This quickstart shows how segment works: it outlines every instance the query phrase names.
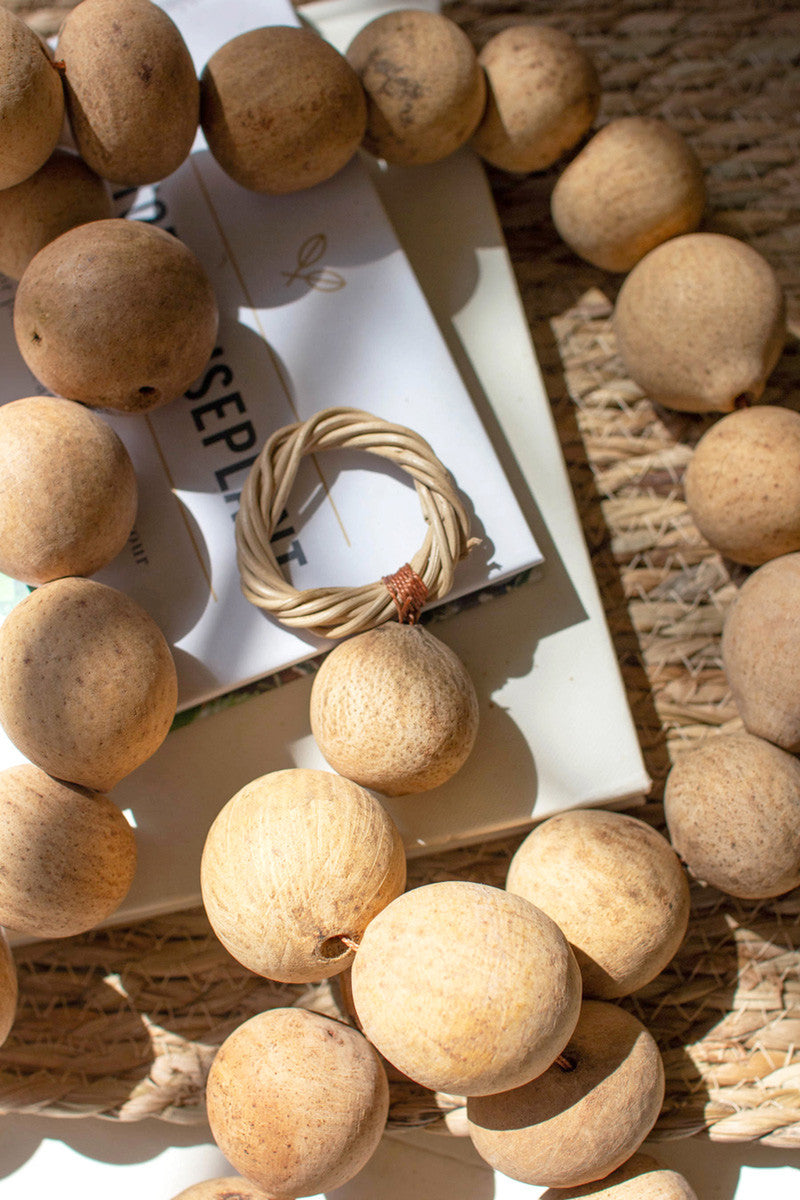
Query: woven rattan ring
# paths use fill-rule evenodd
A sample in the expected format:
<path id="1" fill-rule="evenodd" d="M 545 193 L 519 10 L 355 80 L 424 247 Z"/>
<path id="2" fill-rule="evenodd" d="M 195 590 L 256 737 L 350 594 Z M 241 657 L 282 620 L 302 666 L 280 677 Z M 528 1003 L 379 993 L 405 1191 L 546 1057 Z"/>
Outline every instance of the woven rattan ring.
<path id="1" fill-rule="evenodd" d="M 452 587 L 455 566 L 479 539 L 469 538 L 469 519 L 449 473 L 424 439 L 413 431 L 355 408 L 325 408 L 308 420 L 284 427 L 269 438 L 251 469 L 242 493 L 236 523 L 237 557 L 243 594 L 251 603 L 266 610 L 288 627 L 301 628 L 328 638 L 340 638 L 370 629 L 391 619 L 414 624 L 425 602 L 444 597 Z M 333 448 L 359 449 L 389 459 L 412 477 L 428 528 L 423 544 L 410 563 L 403 564 L 395 573 L 373 583 L 351 588 L 327 587 L 297 590 L 284 579 L 270 540 L 285 507 L 302 457 Z"/>

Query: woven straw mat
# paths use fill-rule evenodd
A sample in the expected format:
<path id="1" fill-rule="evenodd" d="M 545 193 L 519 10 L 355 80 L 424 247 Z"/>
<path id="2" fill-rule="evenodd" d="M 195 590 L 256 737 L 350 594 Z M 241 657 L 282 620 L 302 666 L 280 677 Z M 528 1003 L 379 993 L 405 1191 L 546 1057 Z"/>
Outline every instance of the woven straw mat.
<path id="1" fill-rule="evenodd" d="M 693 526 L 682 499 L 682 471 L 708 419 L 659 411 L 627 376 L 617 353 L 609 319 L 620 279 L 581 263 L 557 238 L 548 215 L 554 171 L 521 179 L 489 173 L 528 316 L 641 742 L 655 787 L 638 814 L 661 826 L 661 787 L 672 760 L 702 738 L 739 725 L 721 667 L 719 637 L 724 615 L 744 574 L 709 549 Z M 445 8 L 478 45 L 511 21 L 541 20 L 572 32 L 595 59 L 605 91 L 599 123 L 624 114 L 661 115 L 686 136 L 706 167 L 710 200 L 704 227 L 742 237 L 769 259 L 787 291 L 790 339 L 768 385 L 766 400 L 799 408 L 800 177 L 798 171 L 800 12 L 795 4 L 761 0 L 683 0 L 645 5 L 631 0 L 570 1 L 549 5 L 530 3 L 452 3 Z M 202 1119 L 204 1075 L 220 1042 L 241 1020 L 273 1004 L 296 1004 L 340 1012 L 336 984 L 289 988 L 254 977 L 222 951 L 200 910 L 16 949 L 20 986 L 18 1020 L 0 1055 L 0 1109 L 7 1111 L 134 1120 L 148 1116 L 187 1123 Z M 662 1047 L 667 1073 L 667 1097 L 653 1136 L 678 1139 L 705 1129 L 714 1139 L 800 1147 L 800 890 L 768 903 L 737 902 L 696 886 L 689 934 L 674 962 L 652 984 L 624 1002 L 644 1020 Z M 451 876 L 502 884 L 517 838 L 412 862 L 410 885 Z M 460 1098 L 436 1096 L 401 1080 L 393 1080 L 390 1124 L 457 1130 Z M 11 0 L 42 34 L 54 31 L 66 7 L 42 9 Z"/>

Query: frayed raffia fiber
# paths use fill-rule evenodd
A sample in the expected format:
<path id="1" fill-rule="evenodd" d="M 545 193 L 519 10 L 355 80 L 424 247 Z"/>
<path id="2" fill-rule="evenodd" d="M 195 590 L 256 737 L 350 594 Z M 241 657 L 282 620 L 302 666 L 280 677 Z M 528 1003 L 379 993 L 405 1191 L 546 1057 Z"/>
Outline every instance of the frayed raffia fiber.
<path id="1" fill-rule="evenodd" d="M 744 573 L 710 551 L 694 528 L 683 504 L 681 474 L 708 419 L 658 411 L 624 373 L 609 321 L 620 279 L 583 264 L 556 238 L 547 209 L 555 171 L 520 180 L 492 172 L 490 177 L 536 346 L 654 789 L 639 814 L 660 828 L 663 779 L 676 756 L 701 739 L 739 726 L 720 661 L 719 638 L 724 616 Z M 791 334 L 765 398 L 800 409 L 800 189 L 798 115 L 800 111 L 800 14 L 795 3 L 753 0 L 721 6 L 714 0 L 642 4 L 630 0 L 447 4 L 477 45 L 510 21 L 542 20 L 572 32 L 593 55 L 604 87 L 601 121 L 623 114 L 661 115 L 687 136 L 707 170 L 710 204 L 704 227 L 745 238 L 773 264 L 787 292 Z M 16 950 L 21 989 L 18 1019 L 0 1055 L 0 1108 L 11 1111 L 135 1120 L 149 1115 L 186 1123 L 202 1119 L 204 1076 L 218 1044 L 241 1020 L 273 1004 L 299 1004 L 346 1016 L 337 983 L 304 988 L 276 985 L 253 977 L 223 952 L 199 910 Z M 769 902 L 745 904 L 693 883 L 693 912 L 687 939 L 672 964 L 650 985 L 626 1001 L 659 1040 L 666 1066 L 667 1094 L 654 1136 L 677 1139 L 705 1129 L 715 1139 L 800 1147 L 800 890 Z M 471 878 L 501 885 L 517 838 L 411 862 L 410 886 L 442 878 Z M 393 1079 L 390 1123 L 457 1132 L 463 1128 L 463 1103 Z M 54 10 L 37 9 L 30 19 L 44 33 Z"/>

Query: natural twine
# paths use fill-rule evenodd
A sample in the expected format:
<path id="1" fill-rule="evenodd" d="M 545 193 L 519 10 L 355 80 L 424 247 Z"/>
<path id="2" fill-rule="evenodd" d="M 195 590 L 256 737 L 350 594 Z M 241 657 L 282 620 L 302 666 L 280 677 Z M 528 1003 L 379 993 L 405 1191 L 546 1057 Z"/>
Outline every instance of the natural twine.
<path id="1" fill-rule="evenodd" d="M 632 812 L 663 830 L 663 781 L 675 757 L 710 735 L 741 727 L 722 669 L 719 642 L 724 617 L 745 572 L 724 560 L 704 542 L 685 509 L 682 472 L 708 420 L 659 410 L 628 377 L 618 356 L 610 317 L 620 280 L 581 262 L 556 238 L 547 208 L 555 171 L 519 180 L 488 172 L 518 282 L 653 788 L 652 803 Z M 513 0 L 462 0 L 444 6 L 478 45 L 512 20 L 544 21 L 575 35 L 594 57 L 604 86 L 600 122 L 621 115 L 661 115 L 687 136 L 706 168 L 710 205 L 704 227 L 743 238 L 766 256 L 781 278 L 789 305 L 791 335 L 764 397 L 800 410 L 800 137 L 800 15 L 794 0 L 734 0 L 721 12 L 718 0 L 672 0 L 665 5 L 639 0 Z M 18 1020 L 0 1054 L 0 1111 L 136 1120 L 149 1115 L 176 1122 L 202 1121 L 204 1078 L 218 1044 L 242 1019 L 280 1002 L 342 1013 L 337 983 L 291 988 L 255 978 L 223 951 L 200 909 L 15 950 L 21 993 Z M 800 889 L 771 901 L 739 902 L 693 882 L 689 933 L 672 963 L 647 987 L 625 1002 L 655 1035 L 664 1056 L 667 1091 L 655 1138 L 683 1138 L 704 1130 L 712 1139 L 800 1149 Z M 450 877 L 502 884 L 518 837 L 411 861 L 409 886 Z M 390 1125 L 457 1129 L 464 1110 L 458 1098 L 436 1095 L 394 1077 Z M 59 14 L 34 7 L 32 17 L 42 33 L 53 32 Z"/>
<path id="2" fill-rule="evenodd" d="M 426 441 L 413 430 L 353 408 L 327 408 L 308 419 L 279 429 L 267 440 L 249 474 L 242 492 L 236 523 L 237 557 L 244 597 L 291 628 L 301 628 L 328 638 L 340 638 L 370 629 L 397 616 L 401 620 L 414 624 L 425 601 L 443 598 L 452 590 L 455 566 L 477 542 L 469 536 L 469 518 L 450 475 Z M 380 580 L 356 587 L 320 587 L 297 590 L 285 578 L 270 541 L 285 509 L 302 457 L 333 448 L 362 450 L 388 459 L 412 477 L 427 527 L 423 544 L 409 563 Z"/>

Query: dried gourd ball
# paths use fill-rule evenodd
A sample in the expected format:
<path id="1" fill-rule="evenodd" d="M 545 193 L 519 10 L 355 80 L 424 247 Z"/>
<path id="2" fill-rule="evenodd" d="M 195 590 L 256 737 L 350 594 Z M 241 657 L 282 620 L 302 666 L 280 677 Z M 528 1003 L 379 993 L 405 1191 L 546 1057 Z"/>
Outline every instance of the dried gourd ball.
<path id="1" fill-rule="evenodd" d="M 360 31 L 347 48 L 347 58 L 355 70 L 366 93 L 368 114 L 364 145 L 368 151 L 390 163 L 404 165 L 432 163 L 447 157 L 467 142 L 481 119 L 486 101 L 486 82 L 472 45 L 463 30 L 447 16 L 423 10 L 401 9 L 377 16 Z"/>
<path id="2" fill-rule="evenodd" d="M 197 130 L 199 119 L 199 86 L 192 58 L 176 25 L 162 8 L 149 0 L 82 0 L 67 15 L 59 32 L 56 54 L 63 64 L 66 104 L 71 128 L 79 153 L 98 174 L 117 184 L 131 186 L 157 182 L 174 172 L 189 155 Z"/>
<path id="3" fill-rule="evenodd" d="M 0 626 L 0 721 L 8 736 L 26 758 L 53 777 L 96 791 L 106 792 L 151 756 L 164 740 L 174 716 L 177 699 L 177 676 L 171 652 L 158 626 L 144 609 L 126 594 L 94 580 L 70 577 L 44 584 L 17 603 Z"/>
<path id="4" fill-rule="evenodd" d="M 563 170 L 554 187 L 551 198 L 551 212 L 557 232 L 576 254 L 594 265 L 613 272 L 627 272 L 650 250 L 673 236 L 694 231 L 699 225 L 706 203 L 704 172 L 696 155 L 682 135 L 666 122 L 653 117 L 631 116 L 614 119 L 596 133 Z"/>
<path id="5" fill-rule="evenodd" d="M 580 971 L 565 937 L 552 920 L 527 901 L 491 886 L 464 881 L 445 881 L 417 887 L 398 897 L 366 926 L 351 972 L 352 1003 L 365 1034 L 387 1060 L 416 1082 L 430 1089 L 460 1095 L 479 1095 L 517 1086 L 546 1070 L 569 1040 L 580 1010 Z"/>
<path id="6" fill-rule="evenodd" d="M 684 492 L 687 506 L 699 531 L 716 550 L 733 561 L 756 567 L 775 557 L 800 550 L 800 413 L 767 404 L 732 412 L 714 423 L 699 440 L 684 475 Z"/>
<path id="7" fill-rule="evenodd" d="M 14 328 L 18 347 L 29 369 L 41 383 L 58 395 L 95 407 L 143 413 L 177 398 L 203 370 L 214 347 L 218 323 L 217 303 L 206 270 L 190 248 L 166 231 L 140 221 L 114 218 L 82 224 L 50 242 L 33 258 L 19 282 L 14 305 Z"/>
<path id="8" fill-rule="evenodd" d="M 174 1196 L 172 1200 L 271 1200 L 261 1188 L 240 1176 L 225 1176 L 206 1180 L 190 1186 Z"/>
<path id="9" fill-rule="evenodd" d="M 389 1091 L 386 1074 L 375 1050 L 359 1031 L 320 1014 L 296 1008 L 277 1008 L 260 1013 L 241 1024 L 221 1045 L 210 1068 L 206 1090 L 208 1120 L 217 1145 L 236 1171 L 267 1192 L 270 1200 L 290 1200 L 333 1190 L 354 1176 L 372 1156 L 383 1133 L 388 1113 Z"/>
<path id="10" fill-rule="evenodd" d="M 248 784 L 229 800 L 214 820 L 206 838 L 201 861 L 201 889 L 206 912 L 219 939 L 237 960 L 257 974 L 285 982 L 312 982 L 341 973 L 352 961 L 355 945 L 370 920 L 404 889 L 406 877 L 405 849 L 398 830 L 379 802 L 357 784 L 326 771 L 297 768 L 270 773 Z"/>
<path id="11" fill-rule="evenodd" d="M 670 771 L 665 787 L 664 810 L 671 842 L 694 876 L 730 895 L 748 899 L 770 898 L 800 886 L 800 763 L 793 755 L 748 732 L 716 736 L 681 754 Z"/>
<path id="12" fill-rule="evenodd" d="M 506 887 L 544 910 L 556 923 L 572 945 L 582 974 L 584 995 L 608 1000 L 628 995 L 655 977 L 675 955 L 687 930 L 690 907 L 689 887 L 682 865 L 667 839 L 647 824 L 626 814 L 590 809 L 558 814 L 537 825 L 520 845 L 510 863 Z"/>
<path id="13" fill-rule="evenodd" d="M 113 560 L 125 546 L 136 518 L 138 489 L 134 467 L 125 446 L 112 427 L 97 414 L 74 402 L 45 395 L 15 400 L 0 406 L 0 572 L 33 586 L 66 576 L 91 575 Z"/>
<path id="14" fill-rule="evenodd" d="M 695 412 L 714 411 L 728 412 L 758 400 L 781 353 L 786 335 L 786 311 L 783 291 L 773 269 L 761 254 L 741 240 L 723 234 L 693 232 L 674 237 L 649 251 L 626 276 L 618 295 L 612 320 L 621 358 L 632 379 L 656 402 L 670 409 Z"/>
<path id="15" fill-rule="evenodd" d="M 61 135 L 64 113 L 64 97 L 61 79 L 45 45 L 27 24 L 5 6 L 0 6 L 0 61 L 3 65 L 0 81 L 0 125 L 2 132 L 0 143 L 0 189 L 13 187 L 35 173 L 52 153 Z"/>
<path id="16" fill-rule="evenodd" d="M 683 1175 L 662 1165 L 649 1154 L 637 1152 L 623 1165 L 601 1180 L 575 1187 L 549 1189 L 541 1195 L 541 1200 L 698 1200 L 696 1194 Z"/>
<path id="17" fill-rule="evenodd" d="M 0 272 L 18 281 L 36 253 L 51 241 L 73 227 L 90 221 L 110 218 L 112 214 L 111 196 L 107 185 L 78 155 L 61 148 L 56 148 L 43 166 L 30 177 L 13 187 L 0 191 Z"/>
<path id="18" fill-rule="evenodd" d="M 16 967 L 7 936 L 4 930 L 0 928 L 0 1046 L 6 1041 L 13 1025 L 16 1015 L 18 992 L 18 983 Z"/>
<path id="19" fill-rule="evenodd" d="M 797 649 L 800 644 L 800 551 L 770 560 L 754 570 L 741 586 L 724 622 L 721 645 L 723 666 L 738 711 L 748 732 L 763 738 L 792 753 L 800 753 L 800 674 L 797 669 Z"/>
<path id="20" fill-rule="evenodd" d="M 389 622 L 341 642 L 326 656 L 315 676 L 310 699 L 311 731 L 326 761 L 340 774 L 389 796 L 426 791 L 450 779 L 466 761 L 477 735 L 479 714 L 475 688 L 462 662 L 447 645 L 422 627 Z"/>
<path id="21" fill-rule="evenodd" d="M 0 924 L 27 936 L 47 938 L 67 937 L 87 931 L 112 915 L 126 896 L 137 868 L 135 834 L 119 808 L 105 795 L 86 791 L 52 778 L 36 767 L 25 763 L 0 772 L 0 860 L 5 865 L 0 878 Z"/>
<path id="22" fill-rule="evenodd" d="M 239 185 L 258 193 L 283 194 L 311 187 L 328 179 L 348 163 L 359 147 L 366 124 L 366 101 L 355 72 L 340 53 L 311 30 L 286 26 L 271 26 L 242 33 L 216 50 L 201 73 L 201 123 L 210 151 L 224 171 Z"/>
<path id="23" fill-rule="evenodd" d="M 491 37 L 477 56 L 488 80 L 486 109 L 470 143 L 485 161 L 508 172 L 523 174 L 547 169 L 578 143 L 591 127 L 599 108 L 601 91 L 598 76 L 591 58 L 567 32 L 544 25 L 522 24 L 510 26 Z"/>
<path id="24" fill-rule="evenodd" d="M 606 1001 L 585 1000 L 574 1032 L 560 1057 L 544 1074 L 522 1087 L 494 1095 L 468 1098 L 467 1111 L 470 1139 L 481 1157 L 497 1171 L 523 1183 L 558 1188 L 572 1187 L 600 1180 L 622 1165 L 640 1147 L 657 1120 L 664 1099 L 665 1077 L 661 1056 L 654 1038 L 634 1015 Z"/>

